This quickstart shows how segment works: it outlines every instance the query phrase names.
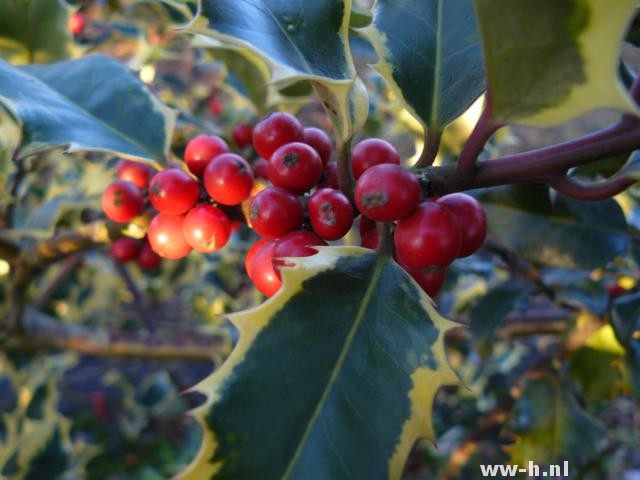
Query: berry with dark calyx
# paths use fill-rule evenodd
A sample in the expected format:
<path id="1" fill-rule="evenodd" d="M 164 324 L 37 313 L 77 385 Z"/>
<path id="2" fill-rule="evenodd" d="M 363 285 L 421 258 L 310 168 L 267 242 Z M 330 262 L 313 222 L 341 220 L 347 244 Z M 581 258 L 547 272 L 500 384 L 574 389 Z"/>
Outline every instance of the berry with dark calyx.
<path id="1" fill-rule="evenodd" d="M 460 252 L 460 229 L 452 214 L 444 207 L 434 201 L 428 201 L 420 204 L 415 212 L 409 217 L 398 222 L 394 234 L 394 241 L 397 255 L 407 267 L 414 269 L 420 269 L 430 266 L 446 266 L 452 263 Z"/>
<path id="2" fill-rule="evenodd" d="M 420 286 L 430 297 L 434 297 L 439 293 L 443 286 L 446 278 L 446 268 L 437 266 L 433 267 L 419 268 L 418 269 L 409 267 L 403 264 L 402 260 L 398 259 L 399 264 Z"/>
<path id="3" fill-rule="evenodd" d="M 84 31 L 86 24 L 86 20 L 84 15 L 76 12 L 69 17 L 67 27 L 68 25 L 69 32 L 76 36 L 80 35 Z"/>
<path id="4" fill-rule="evenodd" d="M 252 199 L 249 206 L 249 220 L 252 228 L 260 235 L 266 238 L 271 239 L 277 238 L 290 231 L 296 230 L 301 227 L 303 216 L 303 210 L 300 202 L 296 196 L 289 192 L 283 189 L 275 187 L 269 187 L 257 193 Z"/>
<path id="5" fill-rule="evenodd" d="M 148 270 L 148 271 L 157 269 L 162 263 L 162 258 L 155 252 L 153 250 L 147 239 L 145 240 L 142 245 L 139 253 L 136 259 L 137 262 L 141 269 Z"/>
<path id="6" fill-rule="evenodd" d="M 370 138 L 361 141 L 352 149 L 352 169 L 354 177 L 357 179 L 368 169 L 376 165 L 383 164 L 393 164 L 400 165 L 400 156 L 394 147 L 385 140 L 377 138 Z"/>
<path id="7" fill-rule="evenodd" d="M 453 216 L 456 220 L 460 228 L 461 242 L 461 250 L 458 256 L 460 258 L 466 257 L 476 252 L 482 245 L 486 237 L 487 229 L 487 222 L 485 213 L 480 203 L 474 198 L 468 195 L 461 193 L 454 193 L 444 196 L 437 200 L 438 203 L 446 208 Z"/>
<path id="8" fill-rule="evenodd" d="M 298 142 L 294 142 L 282 146 L 273 153 L 269 161 L 268 170 L 268 176 L 273 185 L 286 189 L 294 193 L 302 194 L 314 187 L 319 181 L 322 175 L 322 162 L 318 154 L 313 148 L 306 144 Z"/>
<path id="9" fill-rule="evenodd" d="M 254 243 L 248 251 L 245 257 L 245 269 L 250 279 L 252 278 L 252 273 L 251 268 L 253 259 L 259 250 L 269 242 L 275 242 L 272 240 L 260 239 Z"/>
<path id="10" fill-rule="evenodd" d="M 407 169 L 398 165 L 382 164 L 371 167 L 357 181 L 355 191 L 355 202 L 357 207 L 363 215 L 373 220 L 386 222 L 399 220 L 408 216 L 414 211 L 420 199 L 421 191 L 417 178 Z"/>
<path id="11" fill-rule="evenodd" d="M 268 168 L 269 162 L 262 158 L 256 158 L 252 163 L 252 167 L 254 174 L 256 178 L 268 179 Z"/>
<path id="12" fill-rule="evenodd" d="M 232 137 L 235 143 L 238 147 L 242 149 L 252 144 L 253 127 L 249 124 L 245 123 L 240 123 L 233 128 L 232 133 Z"/>
<path id="13" fill-rule="evenodd" d="M 164 258 L 171 259 L 176 259 L 183 258 L 191 252 L 192 248 L 186 240 L 183 231 L 185 215 L 171 215 L 160 213 L 153 218 L 149 225 L 147 237 L 152 248 L 157 254 Z"/>
<path id="14" fill-rule="evenodd" d="M 347 197 L 338 190 L 323 188 L 315 191 L 310 198 L 307 206 L 313 230 L 317 235 L 326 240 L 336 240 L 343 237 L 350 229 L 353 223 L 354 215 L 353 208 Z"/>
<path id="15" fill-rule="evenodd" d="M 303 128 L 299 121 L 294 116 L 284 112 L 276 112 L 269 115 L 256 124 L 253 131 L 253 144 L 256 151 L 260 156 L 267 160 L 270 158 L 274 151 L 283 145 L 294 142 L 302 142 L 304 138 Z"/>
<path id="16" fill-rule="evenodd" d="M 276 241 L 268 241 L 254 255 L 250 268 L 251 274 L 251 278 L 257 289 L 267 297 L 273 296 L 280 288 L 282 283 L 276 268 L 273 266 L 273 253 Z"/>
<path id="17" fill-rule="evenodd" d="M 202 177 L 207 166 L 214 158 L 221 154 L 229 152 L 229 147 L 223 139 L 217 136 L 198 135 L 188 142 L 184 155 L 185 161 L 190 171 L 198 177 Z"/>
<path id="18" fill-rule="evenodd" d="M 317 253 L 317 249 L 311 248 L 314 246 L 326 246 L 326 242 L 313 233 L 308 231 L 299 230 L 287 233 L 277 240 L 273 251 L 273 261 L 278 277 L 280 277 L 280 273 L 277 267 L 288 265 L 283 259 L 289 257 L 304 257 L 311 256 Z"/>
<path id="19" fill-rule="evenodd" d="M 150 183 L 149 196 L 152 204 L 159 212 L 171 215 L 177 215 L 185 213 L 193 207 L 198 200 L 199 194 L 199 187 L 197 182 L 182 170 L 174 169 L 166 169 L 153 177 Z"/>
<path id="20" fill-rule="evenodd" d="M 121 263 L 126 263 L 134 260 L 137 256 L 141 248 L 141 245 L 139 241 L 129 237 L 123 237 L 115 240 L 110 247 L 110 254 L 115 260 Z"/>
<path id="21" fill-rule="evenodd" d="M 131 182 L 141 189 L 146 189 L 149 185 L 150 180 L 156 172 L 156 169 L 149 165 L 141 162 L 136 162 L 124 159 L 121 159 L 116 166 L 116 177 L 119 179 Z"/>
<path id="22" fill-rule="evenodd" d="M 218 156 L 209 163 L 204 173 L 204 185 L 209 195 L 217 202 L 224 205 L 237 205 L 249 197 L 254 183 L 254 178 L 252 170 L 249 164 L 243 158 L 236 154 L 230 153 L 226 153 Z"/>
<path id="23" fill-rule="evenodd" d="M 359 229 L 361 240 L 361 247 L 371 249 L 376 249 L 378 245 L 379 239 L 376 223 L 368 218 L 361 216 L 359 224 Z"/>
<path id="24" fill-rule="evenodd" d="M 217 207 L 206 204 L 201 204 L 190 210 L 186 215 L 183 224 L 183 231 L 184 237 L 189 245 L 196 251 L 204 253 L 212 253 L 222 248 L 228 242 L 231 231 L 231 222 L 225 213 Z"/>
<path id="25" fill-rule="evenodd" d="M 337 164 L 334 162 L 328 164 L 324 171 L 318 186 L 322 188 L 326 188 L 339 189 L 339 185 L 337 173 Z"/>
<path id="26" fill-rule="evenodd" d="M 329 136 L 321 129 L 314 127 L 308 127 L 303 130 L 304 137 L 303 142 L 315 149 L 321 159 L 324 167 L 328 164 L 332 157 L 333 149 Z"/>
<path id="27" fill-rule="evenodd" d="M 140 189 L 130 182 L 122 180 L 116 180 L 107 186 L 102 196 L 102 208 L 106 216 L 111 220 L 120 223 L 124 223 L 128 222 L 141 213 L 144 205 L 144 199 Z"/>

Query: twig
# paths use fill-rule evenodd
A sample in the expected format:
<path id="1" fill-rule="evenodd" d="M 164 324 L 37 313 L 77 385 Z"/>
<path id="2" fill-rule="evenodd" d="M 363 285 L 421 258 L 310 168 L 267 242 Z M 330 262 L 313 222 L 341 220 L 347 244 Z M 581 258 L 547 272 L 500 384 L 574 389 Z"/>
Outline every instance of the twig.
<path id="1" fill-rule="evenodd" d="M 461 152 L 458 160 L 457 169 L 458 174 L 464 178 L 472 178 L 475 172 L 476 162 L 490 138 L 502 125 L 494 122 L 492 116 L 490 95 L 487 91 L 482 112 L 469 138 L 465 144 Z"/>
<path id="2" fill-rule="evenodd" d="M 51 299 L 67 279 L 79 267 L 83 260 L 83 255 L 79 252 L 68 257 L 64 260 L 57 273 L 57 274 L 32 303 L 33 308 L 40 309 L 47 305 Z"/>
<path id="3" fill-rule="evenodd" d="M 547 184 L 563 195 L 576 200 L 585 201 L 596 201 L 606 199 L 614 196 L 625 190 L 638 181 L 637 179 L 628 176 L 621 172 L 605 180 L 592 182 L 582 180 L 567 176 L 563 176 L 552 178 L 546 181 Z"/>
<path id="4" fill-rule="evenodd" d="M 424 146 L 421 154 L 415 165 L 418 168 L 422 168 L 433 164 L 438 153 L 441 141 L 442 132 L 434 129 L 429 129 L 425 127 L 424 132 Z"/>
<path id="5" fill-rule="evenodd" d="M 337 174 L 339 187 L 343 194 L 354 204 L 354 195 L 355 181 L 352 170 L 351 153 L 351 139 L 350 139 L 338 145 L 337 154 Z"/>

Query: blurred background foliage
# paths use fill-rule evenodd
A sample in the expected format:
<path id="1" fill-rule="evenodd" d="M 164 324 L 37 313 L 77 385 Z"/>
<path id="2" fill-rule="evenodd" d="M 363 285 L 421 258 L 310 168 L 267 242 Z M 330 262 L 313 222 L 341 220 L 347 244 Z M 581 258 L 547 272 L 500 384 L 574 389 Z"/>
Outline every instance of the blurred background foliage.
<path id="1" fill-rule="evenodd" d="M 478 255 L 456 262 L 436 303 L 442 314 L 469 327 L 453 331 L 448 340 L 451 362 L 468 388 L 447 388 L 438 395 L 434 416 L 439 445 L 417 444 L 406 468 L 407 479 L 477 478 L 480 463 L 570 460 L 573 478 L 618 478 L 640 469 L 640 337 L 640 292 L 638 288 L 640 253 L 640 190 L 633 188 L 611 200 L 587 204 L 562 198 L 542 185 L 499 187 L 475 192 L 485 207 L 490 221 L 490 238 Z M 166 261 L 151 274 L 134 266 L 115 267 L 106 247 L 75 254 L 47 268 L 23 295 L 29 300 L 24 324 L 44 334 L 64 324 L 69 338 L 89 338 L 88 344 L 67 342 L 62 352 L 33 343 L 29 352 L 8 343 L 0 358 L 0 478 L 165 479 L 177 473 L 196 453 L 201 434 L 185 412 L 202 400 L 182 393 L 216 367 L 230 350 L 236 335 L 222 314 L 257 305 L 262 299 L 245 277 L 243 256 L 256 237 L 243 226 L 221 253 L 207 256 L 194 253 L 182 261 Z M 180 161 L 186 141 L 202 131 L 228 137 L 233 126 L 275 109 L 297 112 L 305 124 L 332 129 L 322 108 L 304 81 L 279 90 L 269 83 L 269 68 L 247 52 L 206 46 L 175 29 L 189 20 L 193 5 L 186 2 L 131 0 L 5 0 L 0 3 L 0 57 L 14 64 L 42 63 L 100 52 L 120 60 L 179 115 L 172 145 L 173 161 Z M 100 193 L 113 178 L 116 159 L 98 153 L 69 155 L 56 150 L 28 158 L 20 173 L 4 152 L 0 157 L 0 206 L 4 209 L 15 193 L 15 222 L 8 234 L 21 241 L 32 241 L 98 218 Z M 368 42 L 354 31 L 350 41 L 357 68 L 370 92 L 370 117 L 357 138 L 378 135 L 391 141 L 410 165 L 422 149 L 422 129 L 394 97 L 380 76 L 368 66 L 377 58 Z M 484 155 L 512 153 L 567 139 L 612 122 L 610 113 L 600 112 L 552 129 L 512 128 L 496 135 Z M 163 339 L 182 342 L 196 352 L 189 358 L 154 358 L 154 354 L 91 352 L 91 346 L 120 340 L 148 346 Z M 445 130 L 438 164 L 454 161 L 481 110 L 479 102 Z M 68 31 L 67 19 L 75 9 L 86 17 L 85 30 L 74 38 Z M 0 258 L 0 302 L 8 302 L 9 264 Z M 367 25 L 369 2 L 354 3 L 353 25 Z M 637 63 L 635 47 L 628 45 L 622 51 L 631 64 Z M 582 173 L 595 178 L 606 173 L 606 165 Z M 12 127 L 3 114 L 0 133 Z M 8 145 L 7 135 L 0 134 L 0 148 Z"/>

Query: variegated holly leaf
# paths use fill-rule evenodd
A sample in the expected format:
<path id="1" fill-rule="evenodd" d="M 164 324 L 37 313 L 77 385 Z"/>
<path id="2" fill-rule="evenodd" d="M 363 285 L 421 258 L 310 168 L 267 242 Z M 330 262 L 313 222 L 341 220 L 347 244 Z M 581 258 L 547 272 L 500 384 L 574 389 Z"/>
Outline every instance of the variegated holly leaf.
<path id="1" fill-rule="evenodd" d="M 439 386 L 457 383 L 456 376 L 446 360 L 443 336 L 454 324 L 437 313 L 430 299 L 392 259 L 364 249 L 353 247 L 325 247 L 312 257 L 291 260 L 295 266 L 282 269 L 283 287 L 277 295 L 255 309 L 232 315 L 231 320 L 240 330 L 239 342 L 224 365 L 195 388 L 209 398 L 195 413 L 204 430 L 204 440 L 198 456 L 181 478 L 202 480 L 210 478 L 274 479 L 399 478 L 406 458 L 415 440 L 420 437 L 433 438 L 430 409 Z"/>
<path id="2" fill-rule="evenodd" d="M 67 58 L 70 50 L 71 37 L 67 25 L 69 15 L 71 10 L 64 0 L 1 0 L 0 5 L 0 57 L 9 60 L 12 64 L 45 63 Z"/>
<path id="3" fill-rule="evenodd" d="M 87 150 L 110 152 L 124 157 L 162 161 L 167 154 L 175 120 L 175 112 L 167 107 L 148 91 L 146 87 L 123 66 L 114 60 L 102 55 L 93 55 L 79 59 L 46 65 L 16 68 L 0 60 L 0 102 L 19 119 L 22 127 L 22 140 L 19 152 L 19 158 L 64 145 L 69 152 Z"/>
<path id="4" fill-rule="evenodd" d="M 621 0 L 613 2 L 598 0 L 575 1 L 571 0 L 475 0 L 478 19 L 484 51 L 493 115 L 497 121 L 542 126 L 563 122 L 596 108 L 614 108 L 626 111 L 636 111 L 635 107 L 622 85 L 618 75 L 618 62 L 622 40 L 637 5 L 637 0 Z"/>
<path id="5" fill-rule="evenodd" d="M 214 45 L 227 45 L 244 48 L 264 58 L 272 69 L 272 82 L 288 84 L 301 80 L 307 80 L 311 82 L 336 126 L 336 136 L 343 141 L 348 139 L 364 124 L 368 110 L 367 94 L 362 83 L 357 79 L 349 48 L 348 35 L 351 5 L 350 0 L 319 0 L 311 2 L 302 0 L 201 0 L 199 14 L 189 27 L 190 31 L 209 40 Z"/>
<path id="6" fill-rule="evenodd" d="M 472 0 L 376 0 L 373 23 L 361 31 L 372 43 L 379 57 L 376 67 L 413 114 L 429 129 L 439 131 L 465 111 L 485 89 L 483 59 Z"/>

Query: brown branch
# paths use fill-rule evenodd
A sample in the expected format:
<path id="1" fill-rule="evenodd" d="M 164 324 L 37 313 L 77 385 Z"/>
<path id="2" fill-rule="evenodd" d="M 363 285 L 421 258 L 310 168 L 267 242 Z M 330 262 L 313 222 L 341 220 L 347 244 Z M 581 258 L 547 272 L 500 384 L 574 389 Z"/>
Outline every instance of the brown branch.
<path id="1" fill-rule="evenodd" d="M 337 154 L 337 176 L 340 189 L 345 196 L 354 204 L 354 199 L 355 179 L 352 172 L 351 149 L 351 139 L 350 139 L 338 145 Z"/>
<path id="2" fill-rule="evenodd" d="M 567 176 L 561 176 L 548 179 L 546 183 L 560 193 L 570 198 L 581 201 L 596 201 L 610 198 L 624 191 L 638 181 L 622 172 L 605 180 L 597 181 L 587 181 Z"/>
<path id="3" fill-rule="evenodd" d="M 114 263 L 116 269 L 125 282 L 133 297 L 134 301 L 134 305 L 149 332 L 154 333 L 156 329 L 156 321 L 147 299 L 141 292 L 132 277 L 126 266 L 114 260 Z"/>
<path id="4" fill-rule="evenodd" d="M 20 245 L 13 240 L 2 236 L 2 230 L 0 230 L 0 258 L 8 261 L 12 260 L 19 255 L 20 249 Z"/>
<path id="5" fill-rule="evenodd" d="M 41 292 L 33 302 L 32 305 L 35 309 L 40 309 L 49 303 L 51 299 L 60 288 L 66 281 L 71 274 L 79 267 L 83 260 L 83 255 L 79 252 L 68 257 L 62 262 L 56 275 L 51 281 Z"/>
<path id="6" fill-rule="evenodd" d="M 463 148 L 460 154 L 457 165 L 457 173 L 464 178 L 473 178 L 475 172 L 477 159 L 482 152 L 486 144 L 494 133 L 504 125 L 492 121 L 492 116 L 490 92 L 486 92 L 485 98 L 482 112 L 473 130 Z"/>
<path id="7" fill-rule="evenodd" d="M 207 335 L 201 333 L 197 335 L 173 333 L 167 337 L 149 334 L 121 333 L 110 333 L 92 330 L 85 327 L 61 324 L 39 312 L 30 311 L 25 326 L 25 334 L 0 339 L 0 349 L 7 351 L 32 352 L 70 350 L 84 355 L 104 357 L 113 357 L 142 358 L 168 361 L 173 360 L 209 360 L 219 364 L 230 352 L 230 342 L 226 334 L 222 331 Z"/>
<path id="8" fill-rule="evenodd" d="M 437 130 L 432 130 L 425 127 L 424 132 L 424 144 L 423 149 L 419 158 L 415 165 L 416 168 L 421 168 L 429 166 L 433 164 L 438 153 L 441 141 L 442 132 Z"/>

